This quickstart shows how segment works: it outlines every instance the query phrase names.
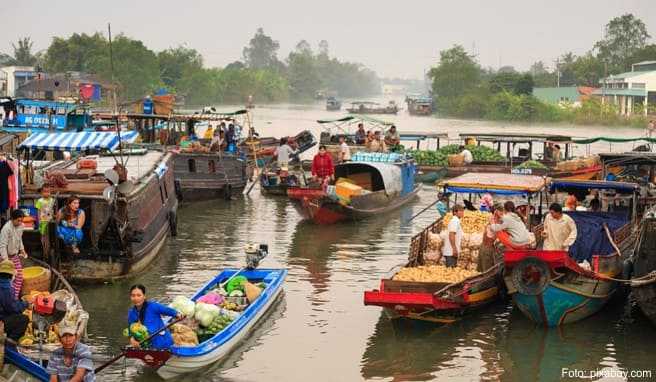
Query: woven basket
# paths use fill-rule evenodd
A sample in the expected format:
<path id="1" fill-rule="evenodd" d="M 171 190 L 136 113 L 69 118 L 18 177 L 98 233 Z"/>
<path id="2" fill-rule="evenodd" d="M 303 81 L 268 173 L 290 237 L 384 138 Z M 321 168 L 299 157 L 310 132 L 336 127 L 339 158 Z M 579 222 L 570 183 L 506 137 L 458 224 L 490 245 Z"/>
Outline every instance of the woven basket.
<path id="1" fill-rule="evenodd" d="M 24 279 L 21 292 L 21 295 L 26 295 L 33 291 L 49 291 L 50 286 L 51 272 L 47 269 L 42 267 L 36 266 L 31 267 L 27 267 L 23 269 L 23 275 Z"/>
<path id="2" fill-rule="evenodd" d="M 460 154 L 452 154 L 447 157 L 449 167 L 460 167 L 464 166 L 464 155 Z"/>

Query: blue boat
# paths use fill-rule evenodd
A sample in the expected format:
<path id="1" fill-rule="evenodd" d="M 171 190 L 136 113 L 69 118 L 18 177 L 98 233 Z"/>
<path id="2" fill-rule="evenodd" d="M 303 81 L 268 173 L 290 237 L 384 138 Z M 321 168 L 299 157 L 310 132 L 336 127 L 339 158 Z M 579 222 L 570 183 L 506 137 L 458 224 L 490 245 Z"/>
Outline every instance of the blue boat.
<path id="1" fill-rule="evenodd" d="M 27 129 L 33 132 L 42 130 L 51 131 L 64 131 L 68 130 L 79 131 L 92 128 L 92 119 L 86 108 L 82 105 L 73 103 L 30 99 L 20 99 L 2 98 L 0 102 L 4 117 L 1 124 L 2 130 L 9 132 L 23 132 Z"/>
<path id="2" fill-rule="evenodd" d="M 5 349 L 5 368 L 10 370 L 3 370 L 3 374 L 15 376 L 13 380 L 18 380 L 22 381 L 29 380 L 34 380 L 46 382 L 50 381 L 50 376 L 45 368 L 19 352 L 15 347 L 7 346 Z"/>
<path id="3" fill-rule="evenodd" d="M 249 335 L 255 326 L 271 308 L 282 291 L 282 285 L 287 274 L 287 269 L 253 269 L 239 272 L 251 282 L 264 282 L 266 286 L 258 298 L 254 301 L 233 321 L 221 331 L 205 341 L 194 347 L 182 347 L 174 346 L 169 350 L 131 349 L 127 351 L 126 357 L 140 359 L 147 365 L 156 369 L 158 375 L 165 379 L 171 378 L 196 371 L 221 360 L 232 352 L 245 337 Z M 228 279 L 240 270 L 234 269 L 225 269 L 213 279 L 198 290 L 192 298 L 194 302 L 214 287 Z"/>
<path id="4" fill-rule="evenodd" d="M 504 254 L 505 273 L 504 278 L 509 293 L 513 298 L 515 304 L 523 314 L 536 323 L 548 327 L 554 327 L 582 320 L 601 310 L 612 296 L 618 291 L 619 284 L 612 279 L 623 278 L 624 263 L 635 242 L 635 233 L 634 229 L 636 204 L 639 190 L 637 184 L 616 182 L 596 181 L 553 180 L 550 186 L 551 192 L 561 192 L 586 193 L 593 189 L 613 191 L 612 200 L 623 195 L 632 202 L 626 207 L 607 207 L 606 211 L 584 212 L 578 211 L 566 212 L 576 223 L 578 234 L 576 240 L 568 252 L 536 250 L 522 251 L 509 251 Z"/>

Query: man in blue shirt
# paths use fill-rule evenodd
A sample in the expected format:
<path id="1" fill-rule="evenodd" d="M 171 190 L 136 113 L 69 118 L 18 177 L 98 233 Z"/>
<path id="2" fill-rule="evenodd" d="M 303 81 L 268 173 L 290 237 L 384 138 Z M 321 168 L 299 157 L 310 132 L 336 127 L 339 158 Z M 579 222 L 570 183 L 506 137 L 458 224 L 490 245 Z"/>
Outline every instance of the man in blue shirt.
<path id="1" fill-rule="evenodd" d="M 82 343 L 78 342 L 77 328 L 63 323 L 59 325 L 59 338 L 62 346 L 54 351 L 51 355 L 48 364 L 47 370 L 50 377 L 50 382 L 78 382 L 95 382 L 95 377 L 91 351 L 90 347 Z"/>

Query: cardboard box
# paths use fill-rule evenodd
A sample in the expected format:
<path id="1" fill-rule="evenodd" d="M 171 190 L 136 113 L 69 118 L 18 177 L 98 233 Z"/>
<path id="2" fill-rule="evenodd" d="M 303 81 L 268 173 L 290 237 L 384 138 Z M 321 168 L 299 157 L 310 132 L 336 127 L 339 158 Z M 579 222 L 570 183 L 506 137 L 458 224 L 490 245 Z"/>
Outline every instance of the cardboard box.
<path id="1" fill-rule="evenodd" d="M 358 196 L 362 194 L 362 187 L 357 185 L 344 182 L 340 183 L 335 186 L 335 191 L 337 195 L 340 199 L 349 200 L 354 196 Z"/>

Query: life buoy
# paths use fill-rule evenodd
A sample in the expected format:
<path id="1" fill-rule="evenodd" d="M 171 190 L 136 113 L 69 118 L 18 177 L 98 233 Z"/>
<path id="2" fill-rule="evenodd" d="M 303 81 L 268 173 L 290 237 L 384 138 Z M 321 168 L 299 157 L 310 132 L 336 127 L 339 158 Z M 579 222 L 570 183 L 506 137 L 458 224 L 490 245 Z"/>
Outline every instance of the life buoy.
<path id="1" fill-rule="evenodd" d="M 550 275 L 550 269 L 547 263 L 540 259 L 533 257 L 527 257 L 514 266 L 511 275 L 512 280 L 514 285 L 519 292 L 526 295 L 539 295 L 545 290 L 551 278 Z"/>
<path id="2" fill-rule="evenodd" d="M 173 210 L 171 210 L 168 215 L 169 224 L 170 228 L 170 232 L 172 237 L 176 237 L 177 235 L 177 211 Z"/>

